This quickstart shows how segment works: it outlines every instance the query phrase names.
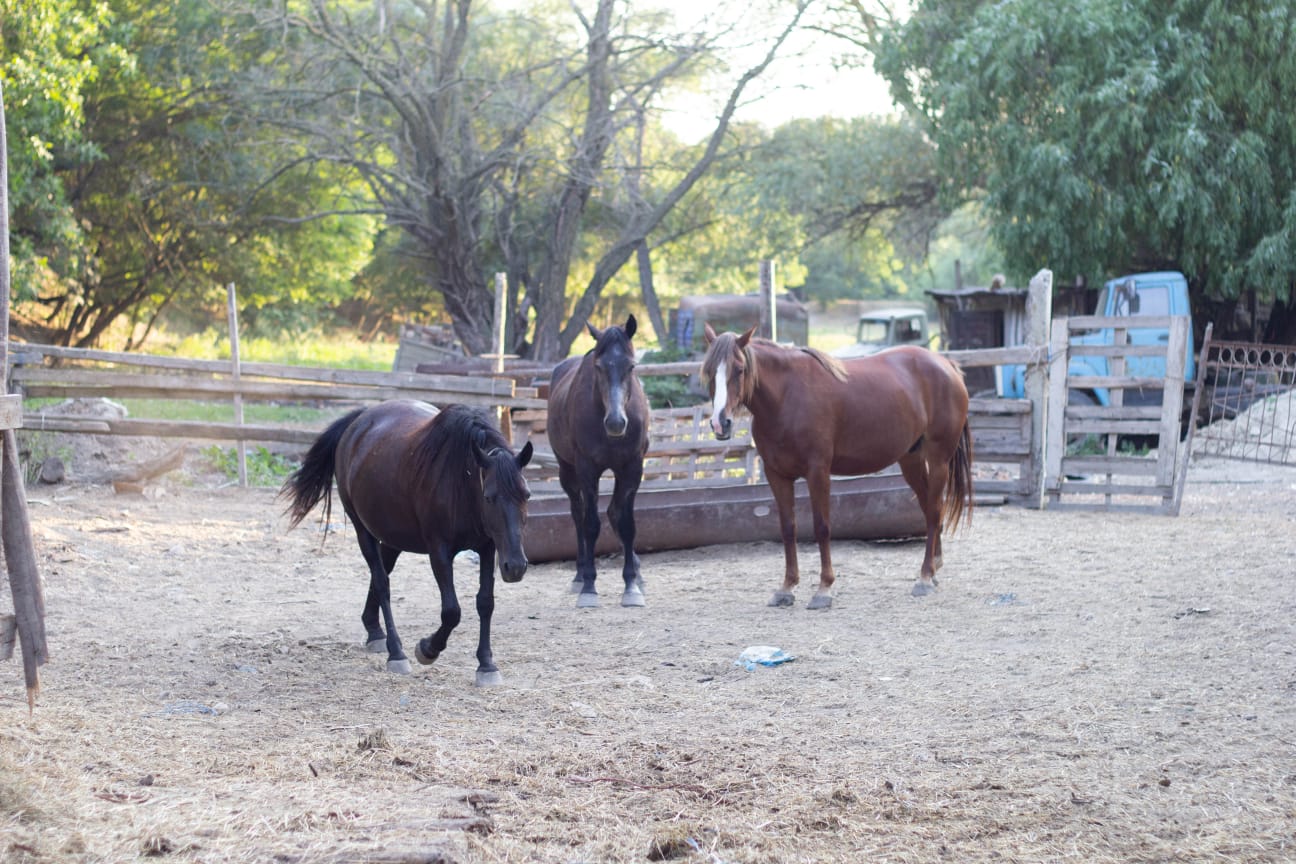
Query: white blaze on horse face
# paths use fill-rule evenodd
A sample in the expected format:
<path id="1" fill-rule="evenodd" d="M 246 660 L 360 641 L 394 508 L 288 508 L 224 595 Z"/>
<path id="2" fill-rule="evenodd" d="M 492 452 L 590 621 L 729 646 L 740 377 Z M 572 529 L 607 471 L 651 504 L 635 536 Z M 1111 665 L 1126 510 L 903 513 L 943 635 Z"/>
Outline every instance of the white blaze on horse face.
<path id="1" fill-rule="evenodd" d="M 620 437 L 625 435 L 628 425 L 628 419 L 625 412 L 625 404 L 627 400 L 628 391 L 624 381 L 619 381 L 610 386 L 608 397 L 608 409 L 604 419 L 605 429 L 611 437 Z"/>
<path id="2" fill-rule="evenodd" d="M 722 419 L 727 406 L 728 388 L 727 370 L 725 361 L 721 361 L 718 366 L 713 383 L 714 394 L 710 422 L 713 432 L 718 436 L 723 434 Z"/>

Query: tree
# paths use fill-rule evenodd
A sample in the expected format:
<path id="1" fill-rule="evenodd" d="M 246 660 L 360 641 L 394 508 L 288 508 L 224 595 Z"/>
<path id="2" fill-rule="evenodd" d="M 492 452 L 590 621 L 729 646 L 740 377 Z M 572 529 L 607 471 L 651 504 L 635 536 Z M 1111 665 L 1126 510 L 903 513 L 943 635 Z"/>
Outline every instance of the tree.
<path id="1" fill-rule="evenodd" d="M 1200 306 L 1235 300 L 1250 288 L 1262 299 L 1290 305 L 1296 268 L 1296 116 L 1289 110 L 1296 92 L 1296 59 L 1288 46 L 1296 31 L 1296 6 L 1248 0 L 1098 0 L 1011 0 L 1001 3 L 930 1 L 919 3 L 907 23 L 887 28 L 879 43 L 877 69 L 888 78 L 898 99 L 924 118 L 937 147 L 946 203 L 981 198 L 992 220 L 994 238 L 1018 278 L 1044 266 L 1096 280 L 1121 271 L 1177 267 L 1187 274 Z"/>
<path id="2" fill-rule="evenodd" d="M 246 330 L 301 329 L 318 306 L 341 295 L 366 258 L 374 226 L 362 218 L 335 218 L 297 225 L 277 220 L 284 212 L 317 211 L 339 181 L 325 170 L 296 173 L 289 182 L 266 185 L 270 172 L 279 168 L 282 150 L 240 121 L 234 95 L 212 86 L 228 77 L 229 67 L 250 64 L 251 56 L 234 54 L 220 37 L 224 22 L 201 0 L 167 4 L 118 0 L 94 7 L 99 17 L 80 16 L 76 4 L 40 6 L 52 20 L 21 16 L 24 53 L 15 54 L 7 68 L 36 81 L 44 92 L 66 97 L 66 105 L 27 100 L 44 108 L 26 113 L 23 139 L 51 142 L 37 147 L 36 169 L 27 180 L 18 215 L 27 232 L 23 233 L 25 334 L 61 344 L 94 345 L 124 320 L 123 348 L 135 348 L 147 338 L 166 309 L 178 315 L 224 311 L 224 283 L 239 283 Z M 48 72 L 37 78 L 27 57 L 41 59 Z"/>
<path id="3" fill-rule="evenodd" d="M 660 17 L 649 25 L 623 11 L 617 0 L 597 0 L 589 16 L 572 4 L 580 40 L 573 43 L 571 22 L 547 5 L 529 7 L 527 16 L 500 13 L 466 0 L 435 3 L 342 5 L 309 0 L 261 17 L 262 33 L 279 33 L 275 78 L 262 87 L 262 118 L 303 141 L 302 161 L 345 166 L 364 182 L 369 200 L 351 200 L 337 212 L 371 212 L 408 235 L 463 344 L 474 353 L 489 351 L 493 308 L 488 275 L 497 269 L 508 273 L 512 310 L 530 306 L 535 316 L 532 356 L 551 360 L 566 354 L 607 285 L 727 149 L 727 130 L 746 87 L 763 72 L 797 24 L 808 0 L 799 0 L 778 16 L 754 61 L 736 77 L 705 143 L 673 153 L 684 160 L 663 166 L 641 164 L 630 140 L 667 88 L 715 67 L 717 47 L 726 31 L 647 36 L 663 30 Z M 670 184 L 639 183 L 630 207 L 610 206 L 626 172 L 658 171 L 675 177 Z M 577 254 L 594 262 L 581 288 L 568 290 Z M 592 235 L 605 238 L 598 249 L 583 246 Z M 602 234 L 588 233 L 594 221 Z"/>

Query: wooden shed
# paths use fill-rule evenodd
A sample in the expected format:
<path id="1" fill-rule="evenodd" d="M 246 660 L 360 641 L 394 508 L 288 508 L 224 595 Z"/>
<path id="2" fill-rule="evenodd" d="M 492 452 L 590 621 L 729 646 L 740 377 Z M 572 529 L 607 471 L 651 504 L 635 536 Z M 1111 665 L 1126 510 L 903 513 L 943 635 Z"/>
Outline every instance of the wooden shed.
<path id="1" fill-rule="evenodd" d="M 931 290 L 926 292 L 935 301 L 938 312 L 942 349 L 947 350 L 963 350 L 1011 347 L 1027 344 L 1027 289 L 993 287 L 969 287 L 948 291 Z M 992 394 L 995 389 L 994 367 L 984 366 L 966 369 L 966 381 L 971 394 Z"/>

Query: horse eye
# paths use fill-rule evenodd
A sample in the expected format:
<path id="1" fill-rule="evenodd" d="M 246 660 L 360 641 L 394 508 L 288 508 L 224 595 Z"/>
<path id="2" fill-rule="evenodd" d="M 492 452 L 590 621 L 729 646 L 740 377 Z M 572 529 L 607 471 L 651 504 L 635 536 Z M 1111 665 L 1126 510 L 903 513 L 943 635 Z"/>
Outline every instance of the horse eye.
<path id="1" fill-rule="evenodd" d="M 495 494 L 488 494 L 483 497 L 485 502 L 488 506 L 494 506 L 497 500 Z"/>

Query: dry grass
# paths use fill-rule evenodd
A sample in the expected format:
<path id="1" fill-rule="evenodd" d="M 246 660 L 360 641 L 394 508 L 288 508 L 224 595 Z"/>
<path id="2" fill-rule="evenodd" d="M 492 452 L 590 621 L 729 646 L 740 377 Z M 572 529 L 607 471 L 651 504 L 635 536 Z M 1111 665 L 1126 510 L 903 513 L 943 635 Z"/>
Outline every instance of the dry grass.
<path id="1" fill-rule="evenodd" d="M 1192 475 L 1179 519 L 980 509 L 971 528 L 948 540 L 942 592 L 920 601 L 906 595 L 922 553 L 912 544 L 837 543 L 838 601 L 826 614 L 764 607 L 781 571 L 781 550 L 765 543 L 644 556 L 648 608 L 632 611 L 615 606 L 616 562 L 603 562 L 605 608 L 579 612 L 566 592 L 569 565 L 536 566 L 519 586 L 498 585 L 494 651 L 507 683 L 493 691 L 472 688 L 476 623 L 470 570 L 459 578 L 465 621 L 437 664 L 400 679 L 360 649 L 361 561 L 348 537 L 284 531 L 270 493 L 176 489 L 155 500 L 116 498 L 101 488 L 33 492 L 33 521 L 48 594 L 53 657 L 35 713 L 28 715 L 17 672 L 0 692 L 0 860 L 26 862 L 200 861 L 205 862 L 799 862 L 843 861 L 1278 862 L 1296 857 L 1296 617 L 1293 471 L 1271 468 L 1262 483 L 1213 483 Z M 395 572 L 396 615 L 407 645 L 433 628 L 439 610 L 426 564 L 404 559 Z M 751 644 L 777 644 L 798 656 L 792 664 L 746 672 L 733 659 Z M 801 563 L 813 574 L 815 554 L 803 546 Z"/>

